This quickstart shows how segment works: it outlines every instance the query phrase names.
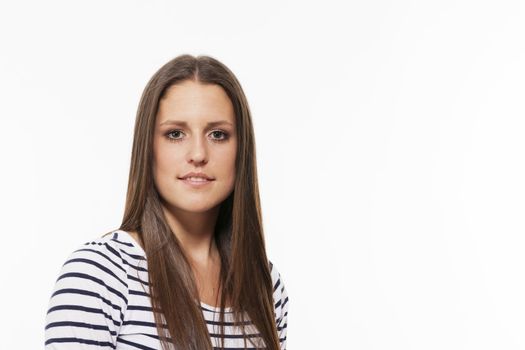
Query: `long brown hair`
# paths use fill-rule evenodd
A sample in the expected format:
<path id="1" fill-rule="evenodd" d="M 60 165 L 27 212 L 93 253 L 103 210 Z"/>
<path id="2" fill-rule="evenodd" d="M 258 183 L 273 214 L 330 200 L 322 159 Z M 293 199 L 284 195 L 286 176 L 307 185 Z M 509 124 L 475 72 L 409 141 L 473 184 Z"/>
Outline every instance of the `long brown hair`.
<path id="1" fill-rule="evenodd" d="M 275 322 L 272 279 L 265 248 L 257 175 L 254 134 L 249 106 L 241 85 L 230 69 L 216 59 L 209 56 L 195 56 L 184 54 L 169 61 L 154 74 L 146 86 L 141 98 L 136 116 L 127 195 L 121 230 L 137 232 L 147 255 L 150 293 L 156 326 L 163 348 L 168 349 L 172 344 L 178 349 L 204 350 L 213 348 L 200 305 L 198 293 L 191 268 L 175 235 L 170 228 L 163 213 L 161 199 L 153 181 L 152 170 L 152 139 L 159 102 L 169 87 L 185 80 L 189 80 L 221 86 L 230 98 L 235 111 L 237 139 L 236 176 L 233 192 L 222 202 L 214 233 L 214 238 L 220 254 L 221 265 L 220 276 L 220 321 L 224 323 L 225 300 L 230 300 L 235 326 L 239 327 L 244 335 L 245 347 L 247 338 L 255 347 L 260 346 L 272 350 L 279 350 L 279 342 Z M 251 337 L 247 337 L 245 326 L 250 320 L 265 344 L 254 344 Z M 224 326 L 219 333 L 224 334 Z"/>

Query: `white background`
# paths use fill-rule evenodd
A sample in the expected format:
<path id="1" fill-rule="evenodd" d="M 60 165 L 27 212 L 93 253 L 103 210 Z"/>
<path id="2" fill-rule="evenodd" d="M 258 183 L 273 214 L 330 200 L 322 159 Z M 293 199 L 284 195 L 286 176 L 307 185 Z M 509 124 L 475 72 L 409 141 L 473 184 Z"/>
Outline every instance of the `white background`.
<path id="1" fill-rule="evenodd" d="M 0 4 L 0 129 L 2 254 L 0 263 L 2 310 L 0 321 L 3 349 L 43 349 L 44 319 L 54 282 L 68 254 L 81 244 L 117 227 L 122 219 L 136 109 L 147 80 L 162 64 L 182 53 L 211 55 L 225 63 L 239 78 L 251 106 L 256 135 L 259 176 L 268 253 L 282 275 L 290 297 L 288 349 L 440 349 L 525 349 L 525 278 L 524 274 L 525 146 L 525 2 L 515 1 L 358 1 L 349 2 L 259 1 L 205 1 L 13 1 Z"/>

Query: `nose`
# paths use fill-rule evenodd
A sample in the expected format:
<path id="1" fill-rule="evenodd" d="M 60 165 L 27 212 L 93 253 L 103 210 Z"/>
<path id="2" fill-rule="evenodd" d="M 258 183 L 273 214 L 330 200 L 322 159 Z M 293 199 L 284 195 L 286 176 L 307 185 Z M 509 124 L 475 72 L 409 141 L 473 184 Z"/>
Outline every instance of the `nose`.
<path id="1" fill-rule="evenodd" d="M 198 137 L 193 138 L 193 141 L 188 144 L 190 144 L 189 149 L 187 153 L 188 154 L 187 158 L 188 162 L 196 165 L 203 164 L 207 163 L 208 159 L 207 160 L 208 155 L 206 142 L 203 137 Z"/>

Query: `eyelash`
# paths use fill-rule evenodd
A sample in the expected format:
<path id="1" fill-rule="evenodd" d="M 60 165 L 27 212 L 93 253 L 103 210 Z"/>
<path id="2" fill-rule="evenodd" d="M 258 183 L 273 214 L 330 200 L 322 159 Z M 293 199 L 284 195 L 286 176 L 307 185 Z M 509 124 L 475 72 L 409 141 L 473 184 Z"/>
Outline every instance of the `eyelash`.
<path id="1" fill-rule="evenodd" d="M 211 140 L 218 143 L 226 141 L 229 137 L 229 135 L 227 132 L 220 130 L 213 130 L 211 133 L 219 132 L 223 134 L 224 135 L 222 139 L 213 139 Z M 178 138 L 174 139 L 168 136 L 171 134 L 177 132 L 182 132 L 182 130 L 178 129 L 174 129 L 176 130 L 171 130 L 166 133 L 166 135 L 167 139 L 171 142 L 180 142 L 182 138 Z"/>

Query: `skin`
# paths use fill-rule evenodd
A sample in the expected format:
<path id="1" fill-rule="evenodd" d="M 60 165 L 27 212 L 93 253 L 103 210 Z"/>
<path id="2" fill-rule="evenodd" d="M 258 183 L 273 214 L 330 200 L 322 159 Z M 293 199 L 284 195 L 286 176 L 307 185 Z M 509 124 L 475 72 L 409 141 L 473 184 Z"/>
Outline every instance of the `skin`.
<path id="1" fill-rule="evenodd" d="M 213 239 L 214 229 L 221 204 L 233 190 L 235 179 L 235 163 L 237 144 L 234 108 L 228 96 L 219 85 L 196 82 L 187 80 L 170 87 L 160 102 L 156 120 L 153 153 L 154 162 L 153 169 L 154 182 L 162 200 L 163 208 L 168 224 L 178 239 L 193 268 L 201 301 L 210 305 L 216 305 L 219 297 L 218 288 L 220 261 L 218 251 Z M 193 188 L 178 178 L 189 172 L 202 172 L 215 179 L 201 188 Z M 226 123 L 214 126 L 208 126 L 208 122 L 225 121 Z M 182 121 L 187 123 L 165 123 L 170 120 Z M 137 232 L 130 232 L 138 242 Z"/>

